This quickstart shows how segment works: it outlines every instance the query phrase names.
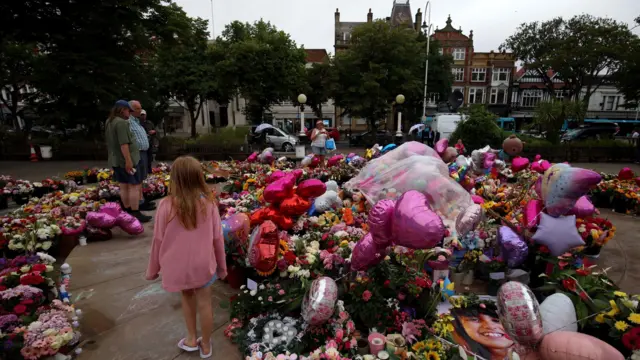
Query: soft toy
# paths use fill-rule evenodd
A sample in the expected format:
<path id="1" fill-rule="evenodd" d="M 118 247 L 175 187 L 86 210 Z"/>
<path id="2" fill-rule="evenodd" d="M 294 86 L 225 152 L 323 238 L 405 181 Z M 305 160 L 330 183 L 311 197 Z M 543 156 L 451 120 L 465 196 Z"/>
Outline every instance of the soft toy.
<path id="1" fill-rule="evenodd" d="M 326 191 L 333 191 L 337 193 L 339 191 L 339 187 L 336 181 L 332 180 L 330 180 L 325 183 L 326 187 Z"/>
<path id="2" fill-rule="evenodd" d="M 472 169 L 476 174 L 481 175 L 487 173 L 493 166 L 495 162 L 495 154 L 493 150 L 489 146 L 485 146 L 485 147 L 481 149 L 473 150 L 471 156 Z"/>
<path id="3" fill-rule="evenodd" d="M 435 149 L 445 163 L 449 163 L 455 160 L 458 155 L 457 150 L 454 148 L 449 146 L 448 139 L 440 139 L 436 144 Z"/>
<path id="4" fill-rule="evenodd" d="M 498 155 L 500 159 L 504 161 L 508 161 L 512 157 L 514 157 L 518 155 L 522 152 L 525 142 L 523 142 L 515 135 L 511 135 L 506 139 L 504 140 L 502 149 Z"/>
<path id="5" fill-rule="evenodd" d="M 363 195 L 359 192 L 355 192 L 352 196 L 353 203 L 352 204 L 352 210 L 355 212 L 360 213 L 365 212 L 366 208 L 366 201 Z"/>
<path id="6" fill-rule="evenodd" d="M 315 199 L 314 203 L 316 212 L 319 213 L 323 213 L 332 209 L 337 209 L 342 207 L 342 202 L 339 197 L 336 191 L 331 190 L 327 190 L 323 195 Z"/>

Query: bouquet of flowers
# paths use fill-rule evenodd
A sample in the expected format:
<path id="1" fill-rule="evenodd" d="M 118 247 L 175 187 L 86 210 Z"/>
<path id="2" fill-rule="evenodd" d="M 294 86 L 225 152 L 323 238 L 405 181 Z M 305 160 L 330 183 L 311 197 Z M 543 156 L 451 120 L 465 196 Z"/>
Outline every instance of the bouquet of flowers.
<path id="1" fill-rule="evenodd" d="M 584 251 L 585 255 L 598 255 L 602 247 L 614 237 L 616 229 L 611 222 L 606 219 L 595 217 L 589 217 L 584 219 L 576 218 L 576 225 L 582 238 L 585 243 L 585 247 Z"/>
<path id="2" fill-rule="evenodd" d="M 59 352 L 61 348 L 71 343 L 79 340 L 79 334 L 74 332 L 70 317 L 74 314 L 73 308 L 64 304 L 58 300 L 53 300 L 51 309 L 46 310 L 39 314 L 38 318 L 27 327 L 14 330 L 20 332 L 24 338 L 24 346 L 21 350 L 21 355 L 28 360 L 35 360 L 42 357 L 54 355 Z M 73 325 L 78 326 L 77 321 Z"/>
<path id="3" fill-rule="evenodd" d="M 68 216 L 63 219 L 58 221 L 58 224 L 63 235 L 67 235 L 72 236 L 78 235 L 83 232 L 86 226 L 86 220 L 82 219 L 77 215 L 75 216 Z"/>
<path id="4" fill-rule="evenodd" d="M 11 250 L 21 252 L 31 252 L 43 250 L 46 251 L 50 249 L 56 237 L 61 234 L 61 230 L 59 226 L 55 224 L 51 224 L 46 218 L 38 219 L 33 225 L 28 226 L 24 232 L 14 232 L 9 241 L 8 248 Z"/>
<path id="5" fill-rule="evenodd" d="M 96 170 L 97 175 L 96 176 L 98 181 L 103 182 L 101 181 L 106 181 L 111 180 L 113 172 L 111 169 L 103 168 Z"/>
<path id="6" fill-rule="evenodd" d="M 598 315 L 591 319 L 589 325 L 594 331 L 588 331 L 604 340 L 604 337 L 609 337 L 608 343 L 612 344 L 626 356 L 630 355 L 632 351 L 640 350 L 640 312 L 638 306 L 638 296 L 629 297 L 626 293 L 619 291 L 614 291 L 609 301 Z"/>
<path id="7" fill-rule="evenodd" d="M 83 171 L 69 171 L 64 175 L 65 179 L 70 180 L 72 180 L 79 184 L 83 184 L 83 179 L 85 176 L 85 172 Z"/>
<path id="8" fill-rule="evenodd" d="M 100 181 L 98 188 L 98 198 L 101 199 L 111 200 L 119 197 L 120 190 L 119 186 L 108 181 Z"/>

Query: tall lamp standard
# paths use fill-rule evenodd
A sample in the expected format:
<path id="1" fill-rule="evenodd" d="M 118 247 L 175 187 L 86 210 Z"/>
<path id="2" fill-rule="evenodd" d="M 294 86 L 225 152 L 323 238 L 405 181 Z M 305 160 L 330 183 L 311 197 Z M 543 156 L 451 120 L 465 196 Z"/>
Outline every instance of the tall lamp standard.
<path id="1" fill-rule="evenodd" d="M 305 132 L 304 131 L 304 106 L 307 100 L 307 98 L 305 94 L 299 94 L 297 98 L 298 102 L 300 105 L 300 116 L 301 124 L 299 136 L 306 136 Z"/>
<path id="2" fill-rule="evenodd" d="M 403 137 L 402 130 L 402 105 L 405 101 L 405 99 L 404 95 L 400 94 L 396 96 L 396 104 L 398 112 L 397 130 L 396 135 L 397 140 L 399 140 Z"/>
<path id="3" fill-rule="evenodd" d="M 425 8 L 425 12 L 427 15 L 427 22 L 423 21 L 422 28 L 425 32 L 427 37 L 426 58 L 425 71 L 424 88 L 423 111 L 422 118 L 423 122 L 426 122 L 427 92 L 428 73 L 430 48 L 430 34 L 432 26 L 430 19 L 431 12 L 431 8 L 430 1 L 427 1 Z"/>

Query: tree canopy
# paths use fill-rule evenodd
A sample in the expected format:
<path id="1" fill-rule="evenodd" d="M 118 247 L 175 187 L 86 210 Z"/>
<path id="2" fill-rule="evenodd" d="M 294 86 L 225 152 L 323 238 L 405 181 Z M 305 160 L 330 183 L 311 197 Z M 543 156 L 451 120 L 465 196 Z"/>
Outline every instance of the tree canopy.
<path id="1" fill-rule="evenodd" d="M 352 116 L 366 118 L 373 127 L 378 120 L 384 119 L 391 109 L 397 95 L 404 94 L 407 105 L 421 103 L 423 96 L 424 74 L 426 55 L 424 37 L 409 29 L 391 26 L 388 22 L 379 20 L 361 25 L 354 29 L 351 39 L 352 44 L 349 49 L 336 55 L 334 61 L 334 81 L 332 81 L 331 95 L 334 99 L 336 105 Z M 438 45 L 434 42 L 431 47 L 430 82 L 429 91 L 444 94 L 449 93 L 451 81 L 450 68 L 451 58 L 438 55 Z"/>
<path id="2" fill-rule="evenodd" d="M 524 23 L 501 45 L 501 49 L 512 51 L 525 67 L 536 71 L 544 80 L 549 92 L 554 90 L 553 81 L 547 71 L 553 69 L 568 86 L 568 97 L 579 96 L 587 103 L 592 94 L 606 81 L 610 81 L 611 76 L 622 68 L 625 55 L 629 50 L 628 45 L 634 37 L 627 25 L 608 18 L 594 17 L 590 15 L 579 15 L 567 20 L 560 17 L 548 21 Z"/>

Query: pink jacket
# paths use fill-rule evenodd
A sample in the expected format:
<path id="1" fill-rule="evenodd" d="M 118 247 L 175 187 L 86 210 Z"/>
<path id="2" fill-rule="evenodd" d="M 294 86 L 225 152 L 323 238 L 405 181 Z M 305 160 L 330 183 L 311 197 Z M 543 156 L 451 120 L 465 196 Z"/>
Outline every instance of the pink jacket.
<path id="1" fill-rule="evenodd" d="M 177 217 L 170 219 L 172 207 L 171 199 L 167 198 L 160 202 L 155 218 L 153 241 L 146 277 L 149 281 L 157 278 L 158 273 L 162 272 L 162 285 L 165 290 L 171 292 L 200 288 L 209 282 L 215 273 L 220 278 L 226 278 L 227 270 L 223 235 L 220 216 L 217 207 L 213 204 L 207 204 L 207 217 L 199 216 L 197 227 L 193 230 L 186 230 L 180 223 Z"/>

